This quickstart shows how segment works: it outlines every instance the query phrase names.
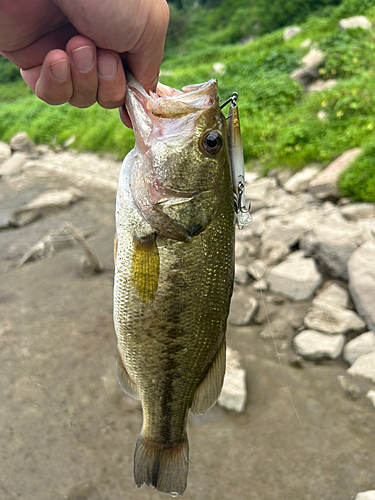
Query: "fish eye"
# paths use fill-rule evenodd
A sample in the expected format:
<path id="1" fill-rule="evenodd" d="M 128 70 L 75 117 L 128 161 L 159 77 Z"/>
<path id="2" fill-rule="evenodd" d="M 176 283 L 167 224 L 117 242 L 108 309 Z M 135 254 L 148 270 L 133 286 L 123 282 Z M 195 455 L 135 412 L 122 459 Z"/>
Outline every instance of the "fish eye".
<path id="1" fill-rule="evenodd" d="M 223 142 L 221 136 L 221 135 L 218 131 L 214 130 L 206 133 L 203 137 L 202 141 L 202 145 L 205 151 L 210 154 L 215 154 L 219 152 L 221 150 Z"/>

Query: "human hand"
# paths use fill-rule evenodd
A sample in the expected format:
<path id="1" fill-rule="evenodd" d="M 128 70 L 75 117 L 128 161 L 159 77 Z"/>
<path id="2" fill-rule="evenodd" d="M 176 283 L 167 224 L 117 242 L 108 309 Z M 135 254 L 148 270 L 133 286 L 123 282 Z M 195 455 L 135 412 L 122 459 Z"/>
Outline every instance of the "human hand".
<path id="1" fill-rule="evenodd" d="M 165 37 L 168 25 L 169 12 L 166 0 L 103 0 L 96 2 L 88 0 L 0 0 L 0 53 L 20 68 L 23 79 L 33 92 L 41 99 L 50 104 L 61 104 L 67 102 L 78 107 L 87 107 L 97 102 L 104 108 L 115 108 L 123 105 L 125 96 L 125 76 L 122 63 L 124 59 L 129 69 L 146 90 L 155 90 L 163 54 Z"/>

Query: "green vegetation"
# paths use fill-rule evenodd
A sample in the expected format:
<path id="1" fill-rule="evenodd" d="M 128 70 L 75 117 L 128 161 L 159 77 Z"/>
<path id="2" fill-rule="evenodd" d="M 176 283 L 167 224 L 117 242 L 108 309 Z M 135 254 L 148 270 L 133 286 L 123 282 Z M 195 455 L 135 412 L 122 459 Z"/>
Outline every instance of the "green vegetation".
<path id="1" fill-rule="evenodd" d="M 360 146 L 364 151 L 340 178 L 342 193 L 357 200 L 375 201 L 375 143 L 374 139 L 375 117 L 375 39 L 372 31 L 357 30 L 341 31 L 337 28 L 340 18 L 363 14 L 375 23 L 375 0 L 345 0 L 337 6 L 338 1 L 291 0 L 284 5 L 270 0 L 263 0 L 255 5 L 247 0 L 201 0 L 198 5 L 192 0 L 181 0 L 170 6 L 172 19 L 168 36 L 166 55 L 162 68 L 161 81 L 176 88 L 213 78 L 218 78 L 220 98 L 226 98 L 234 91 L 238 91 L 245 157 L 249 169 L 255 164 L 263 166 L 265 172 L 271 167 L 299 169 L 312 161 L 320 162 L 324 166 L 348 149 Z M 36 143 L 49 142 L 61 144 L 72 135 L 76 136 L 74 147 L 81 150 L 108 151 L 123 157 L 133 145 L 132 132 L 123 127 L 116 111 L 103 110 L 97 106 L 82 110 L 67 105 L 56 107 L 48 106 L 32 96 L 25 86 L 17 79 L 11 83 L 0 84 L 0 138 L 7 140 L 17 131 L 25 130 Z M 337 87 L 321 92 L 306 93 L 301 85 L 293 81 L 288 74 L 302 65 L 301 59 L 310 49 L 301 47 L 301 42 L 309 38 L 326 54 L 326 63 L 321 72 L 322 79 L 338 79 Z M 318 7 L 322 9 L 309 16 L 300 25 L 302 32 L 287 43 L 283 42 L 281 29 L 259 36 L 263 32 L 284 24 L 292 24 L 308 12 Z M 266 13 L 261 13 L 267 4 L 269 10 L 288 5 L 288 18 L 277 20 L 277 25 L 266 25 Z M 225 71 L 222 75 L 214 73 L 213 65 L 219 62 L 225 65 Z M 250 35 L 256 38 L 251 42 L 242 44 L 237 41 Z M 10 64 L 0 59 L 0 71 Z M 10 74 L 8 81 L 12 81 L 12 70 L 7 69 L 3 74 Z"/>

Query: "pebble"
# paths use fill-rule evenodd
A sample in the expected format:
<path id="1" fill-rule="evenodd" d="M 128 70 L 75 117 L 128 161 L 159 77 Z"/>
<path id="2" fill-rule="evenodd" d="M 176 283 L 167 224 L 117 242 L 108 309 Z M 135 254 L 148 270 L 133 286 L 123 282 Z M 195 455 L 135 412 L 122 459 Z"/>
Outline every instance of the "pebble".
<path id="1" fill-rule="evenodd" d="M 35 148 L 35 145 L 31 140 L 26 132 L 19 132 L 12 137 L 10 141 L 10 147 L 12 151 L 19 151 L 23 152 L 30 153 L 34 152 Z"/>
<path id="2" fill-rule="evenodd" d="M 247 326 L 253 323 L 255 317 L 258 311 L 259 307 L 259 303 L 255 298 L 251 297 L 250 298 L 247 304 L 244 305 L 244 309 L 247 311 L 243 317 L 231 317 L 230 321 L 232 325 L 239 326 Z"/>
<path id="3" fill-rule="evenodd" d="M 353 332 L 358 333 L 364 332 L 366 328 L 364 321 L 353 311 L 348 310 L 328 302 L 315 299 L 309 311 L 304 320 L 305 326 L 308 328 L 322 332 L 328 335 L 345 334 Z"/>

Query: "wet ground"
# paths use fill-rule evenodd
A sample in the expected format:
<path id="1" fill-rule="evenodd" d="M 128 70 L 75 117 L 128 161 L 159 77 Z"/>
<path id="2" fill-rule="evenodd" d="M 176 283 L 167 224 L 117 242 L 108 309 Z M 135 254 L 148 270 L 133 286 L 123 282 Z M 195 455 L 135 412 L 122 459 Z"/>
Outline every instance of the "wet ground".
<path id="1" fill-rule="evenodd" d="M 114 358 L 116 343 L 112 320 L 114 192 L 102 190 L 85 191 L 86 198 L 67 209 L 52 213 L 24 228 L 5 230 L 0 235 L 0 500 L 139 500 L 160 498 L 160 494 L 145 486 L 139 490 L 134 485 L 132 468 L 134 446 L 141 427 L 140 404 L 123 394 L 115 379 Z M 273 343 L 258 337 L 262 326 L 242 327 L 228 326 L 228 345 L 239 351 L 247 374 L 248 401 L 244 413 L 236 415 L 216 406 L 204 416 L 190 418 L 188 428 L 191 456 L 186 500 L 250 499 L 257 500 L 352 500 L 358 492 L 375 488 L 375 411 L 364 397 L 355 401 L 348 400 L 337 385 L 337 375 L 344 374 L 346 367 L 343 362 L 304 363 L 303 369 L 290 366 L 287 359 L 293 354 L 289 341 L 276 341 L 282 355 L 282 371 Z M 104 273 L 94 274 L 82 270 L 83 249 L 79 246 L 67 245 L 50 258 L 33 262 L 16 269 L 14 264 L 26 250 L 67 219 L 85 234 L 104 266 Z M 30 178 L 18 185 L 0 182 L 0 198 L 2 215 L 50 187 L 67 188 L 71 182 L 50 175 Z M 282 304 L 269 304 L 270 315 L 287 308 L 301 315 L 307 310 L 309 303 L 294 305 L 285 300 Z M 234 308 L 240 311 L 245 290 L 236 289 Z"/>

